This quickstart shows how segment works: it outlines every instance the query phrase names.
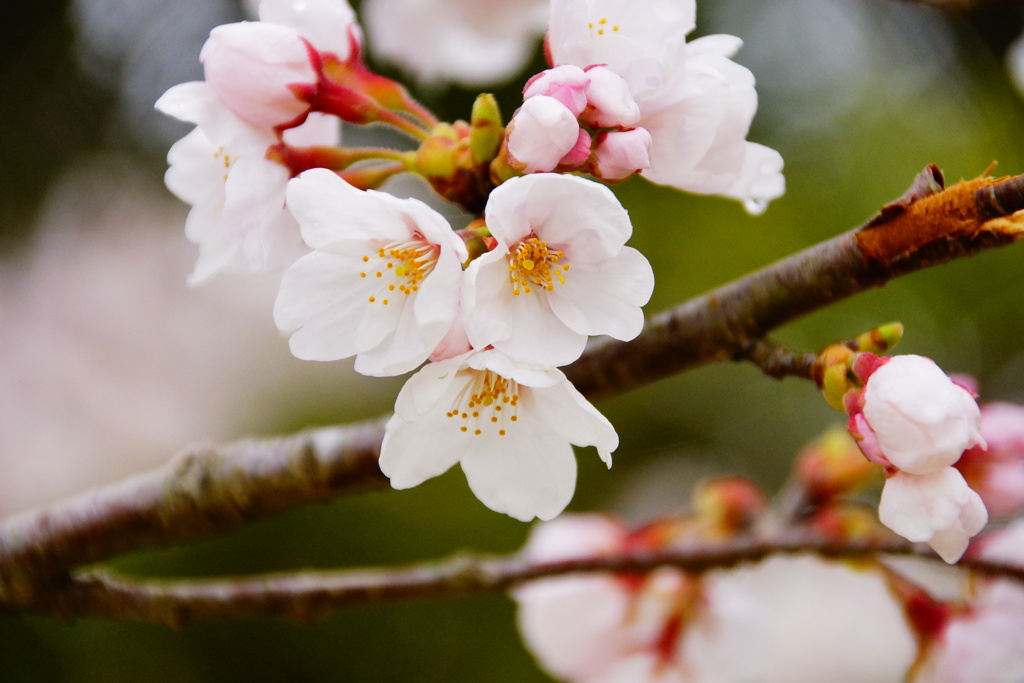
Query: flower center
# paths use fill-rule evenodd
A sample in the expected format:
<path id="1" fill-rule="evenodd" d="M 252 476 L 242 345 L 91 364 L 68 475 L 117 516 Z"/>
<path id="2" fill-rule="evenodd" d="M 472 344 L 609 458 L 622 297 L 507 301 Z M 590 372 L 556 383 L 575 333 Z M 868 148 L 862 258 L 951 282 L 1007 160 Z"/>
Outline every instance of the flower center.
<path id="1" fill-rule="evenodd" d="M 619 25 L 609 25 L 608 18 L 602 17 L 596 22 L 588 22 L 588 28 L 590 31 L 591 38 L 604 35 L 608 32 L 617 32 L 621 29 Z"/>
<path id="2" fill-rule="evenodd" d="M 485 432 L 492 433 L 496 431 L 498 436 L 505 436 L 510 425 L 518 421 L 517 408 L 520 397 L 518 383 L 487 370 L 474 372 L 473 377 L 459 394 L 453 408 L 446 413 L 446 417 L 456 419 L 460 422 L 459 431 L 479 436 Z"/>
<path id="3" fill-rule="evenodd" d="M 421 282 L 435 267 L 440 250 L 439 246 L 425 241 L 417 233 L 411 240 L 404 242 L 395 242 L 377 249 L 375 254 L 362 256 L 362 262 L 369 264 L 368 269 L 359 273 L 361 278 L 376 278 L 380 285 L 372 296 L 368 296 L 368 302 L 388 305 L 390 301 L 389 297 L 395 293 L 407 296 L 417 291 Z"/>
<path id="4" fill-rule="evenodd" d="M 519 244 L 509 257 L 510 278 L 514 295 L 518 296 L 522 293 L 530 294 L 535 286 L 551 292 L 556 284 L 565 284 L 565 274 L 569 269 L 569 264 L 560 262 L 564 257 L 564 251 L 553 251 L 549 249 L 547 243 L 536 237 L 531 237 Z"/>

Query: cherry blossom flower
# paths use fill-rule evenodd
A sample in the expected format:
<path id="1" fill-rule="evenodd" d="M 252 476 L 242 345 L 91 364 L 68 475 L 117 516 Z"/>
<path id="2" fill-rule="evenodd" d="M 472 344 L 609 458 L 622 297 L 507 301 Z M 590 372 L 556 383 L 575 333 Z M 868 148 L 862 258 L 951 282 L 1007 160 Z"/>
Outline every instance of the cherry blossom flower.
<path id="1" fill-rule="evenodd" d="M 1007 579 L 975 577 L 971 585 L 975 593 L 961 610 L 953 612 L 942 630 L 928 646 L 921 664 L 912 679 L 913 683 L 972 683 L 978 681 L 989 683 L 1015 683 L 1024 679 L 1024 653 L 1020 646 L 1024 639 L 1024 590 L 1017 581 Z M 1024 563 L 1024 524 L 1018 521 L 1003 529 L 986 535 L 981 553 L 983 559 L 1020 565 Z"/>
<path id="2" fill-rule="evenodd" d="M 489 508 L 524 521 L 553 518 L 563 510 L 575 492 L 576 464 L 571 445 L 596 446 L 601 459 L 610 466 L 612 452 L 619 443 L 613 427 L 568 381 L 560 371 L 519 365 L 495 350 L 484 349 L 427 365 L 409 379 L 397 398 L 394 415 L 387 423 L 379 463 L 395 489 L 407 489 L 442 473 L 459 461 L 474 494 Z"/>
<path id="3" fill-rule="evenodd" d="M 458 312 L 463 262 L 467 257 L 465 245 L 440 214 L 416 199 L 399 199 L 382 192 L 358 190 L 327 169 L 310 169 L 288 184 L 288 205 L 300 224 L 303 240 L 314 249 L 285 272 L 273 313 L 278 327 L 293 333 L 289 344 L 295 356 L 309 360 L 335 360 L 356 355 L 356 370 L 367 375 L 394 375 L 409 371 L 424 361 L 452 328 Z"/>
<path id="4" fill-rule="evenodd" d="M 631 126 L 645 129 L 651 136 L 650 166 L 640 173 L 651 181 L 687 191 L 738 198 L 750 213 L 762 213 L 768 202 L 784 193 L 781 156 L 776 151 L 745 140 L 758 103 L 750 71 L 730 60 L 743 43 L 736 37 L 720 35 L 704 37 L 687 44 L 684 36 L 695 28 L 695 1 L 655 0 L 640 5 L 622 0 L 552 0 L 547 44 L 554 66 L 575 65 L 584 68 L 602 64 L 626 81 L 640 116 Z"/>
<path id="5" fill-rule="evenodd" d="M 172 146 L 168 154 L 169 168 L 164 179 L 168 188 L 182 200 L 192 205 L 186 224 L 186 237 L 199 245 L 200 254 L 189 282 L 196 285 L 225 270 L 261 270 L 285 266 L 303 253 L 297 225 L 285 207 L 285 189 L 290 173 L 286 167 L 266 158 L 267 149 L 279 140 L 269 129 L 255 126 L 240 119 L 224 106 L 206 82 L 189 82 L 172 87 L 156 103 L 157 110 L 181 120 L 197 124 L 194 130 Z M 284 139 L 291 144 L 312 145 L 337 145 L 340 129 L 335 119 L 313 114 L 302 126 L 286 131 Z"/>
<path id="6" fill-rule="evenodd" d="M 571 175 L 535 174 L 509 180 L 492 191 L 485 210 L 486 225 L 497 242 L 494 248 L 471 263 L 466 272 L 463 302 L 467 334 L 475 349 L 490 345 L 521 361 L 539 365 L 564 365 L 580 357 L 588 335 L 606 334 L 625 341 L 634 338 L 644 326 L 642 308 L 653 292 L 653 273 L 647 260 L 636 250 L 623 245 L 633 230 L 627 214 L 607 187 Z"/>
<path id="7" fill-rule="evenodd" d="M 1024 507 L 1024 406 L 998 402 L 985 404 L 981 409 L 981 434 L 988 446 L 987 451 L 978 446 L 968 449 L 956 464 L 956 468 L 963 474 L 971 488 L 978 492 L 990 513 L 996 516 L 1011 516 L 1020 513 Z"/>
<path id="8" fill-rule="evenodd" d="M 493 0 L 486 2 L 471 0 L 366 0 L 362 7 L 371 47 L 380 58 L 394 63 L 413 75 L 424 85 L 438 85 L 447 81 L 467 86 L 484 86 L 505 81 L 524 67 L 534 54 L 545 24 L 547 4 L 544 0 Z"/>
<path id="9" fill-rule="evenodd" d="M 859 392 L 850 394 L 847 400 L 850 412 L 849 430 L 868 459 L 886 468 L 887 476 L 879 506 L 879 517 L 883 524 L 913 542 L 928 542 L 945 561 L 953 564 L 962 556 L 971 538 L 984 528 L 989 516 L 982 501 L 953 466 L 967 448 L 986 445 L 980 430 L 980 411 L 971 393 L 955 383 L 930 359 L 913 355 L 883 358 L 863 353 L 854 368 L 865 383 Z"/>
<path id="10" fill-rule="evenodd" d="M 686 596 L 691 584 L 682 572 L 667 567 L 643 577 L 620 577 L 608 574 L 590 574 L 533 581 L 514 590 L 513 595 L 518 605 L 517 623 L 524 642 L 545 669 L 560 679 L 572 681 L 656 681 L 653 671 L 659 668 L 671 673 L 676 668 L 665 664 L 656 652 L 659 639 L 679 626 L 678 601 Z M 522 553 L 533 562 L 554 562 L 615 554 L 642 543 L 619 523 L 601 515 L 566 515 L 547 523 L 535 526 Z"/>
<path id="11" fill-rule="evenodd" d="M 592 574 L 541 579 L 516 588 L 512 593 L 518 605 L 517 621 L 523 641 L 545 669 L 559 679 L 580 683 L 739 683 L 756 680 L 762 683 L 812 683 L 833 679 L 840 670 L 844 681 L 902 680 L 915 656 L 917 647 L 905 617 L 882 572 L 873 568 L 856 569 L 812 556 L 776 557 L 740 568 L 710 571 L 698 580 L 668 566 L 643 576 Z M 650 528 L 630 533 L 613 520 L 597 515 L 566 516 L 535 527 L 522 553 L 532 562 L 555 562 L 612 555 L 642 548 L 653 549 L 675 542 Z"/>
<path id="12" fill-rule="evenodd" d="M 284 127 L 303 120 L 312 105 L 302 92 L 315 89 L 319 78 L 319 65 L 314 63 L 310 50 L 329 53 L 344 61 L 351 51 L 351 36 L 359 36 L 354 13 L 345 0 L 264 0 L 259 7 L 261 21 L 230 24 L 214 28 L 200 54 L 206 79 L 222 102 L 238 116 L 258 126 L 267 128 Z"/>

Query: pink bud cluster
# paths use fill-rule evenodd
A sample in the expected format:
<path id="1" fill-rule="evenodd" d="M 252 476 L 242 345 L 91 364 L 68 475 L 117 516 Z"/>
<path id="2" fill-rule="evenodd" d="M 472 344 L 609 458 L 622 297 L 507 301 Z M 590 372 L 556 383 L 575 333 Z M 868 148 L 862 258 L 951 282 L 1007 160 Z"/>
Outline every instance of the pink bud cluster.
<path id="1" fill-rule="evenodd" d="M 508 149 L 510 160 L 514 166 L 528 173 L 550 171 L 586 171 L 606 181 L 619 181 L 650 167 L 651 135 L 645 128 L 636 126 L 640 119 L 640 109 L 632 96 L 627 82 L 604 65 L 593 65 L 583 69 L 574 65 L 562 65 L 535 75 L 524 88 L 524 104 L 512 119 L 508 133 Z"/>

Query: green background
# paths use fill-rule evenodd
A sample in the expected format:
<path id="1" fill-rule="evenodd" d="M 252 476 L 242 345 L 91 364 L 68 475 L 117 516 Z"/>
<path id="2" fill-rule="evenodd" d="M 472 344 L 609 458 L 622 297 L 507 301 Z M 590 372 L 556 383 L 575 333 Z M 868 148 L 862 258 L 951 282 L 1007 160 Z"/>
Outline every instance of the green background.
<path id="1" fill-rule="evenodd" d="M 1024 172 L 1024 105 L 1004 69 L 1004 53 L 1024 22 L 1008 9 L 957 15 L 902 1 L 707 1 L 699 5 L 698 34 L 733 33 L 746 40 L 737 60 L 755 71 L 761 103 L 750 138 L 779 150 L 786 160 L 787 194 L 760 217 L 750 218 L 734 202 L 686 195 L 635 180 L 615 188 L 635 223 L 632 244 L 650 258 L 658 283 L 648 311 L 656 312 L 862 222 L 905 189 L 925 164 L 936 163 L 950 181 L 977 176 L 995 159 L 1002 174 Z M 199 624 L 180 630 L 86 619 L 67 625 L 40 618 L 0 617 L 0 681 L 547 681 L 518 640 L 511 601 L 501 595 L 348 609 L 314 625 L 264 622 Z M 679 376 L 599 404 L 622 437 L 613 469 L 606 471 L 592 451 L 581 451 L 579 483 L 570 511 L 613 510 L 633 522 L 685 508 L 688 492 L 700 477 L 718 472 L 744 472 L 772 490 L 781 482 L 794 451 L 826 426 L 840 420 L 805 382 L 769 380 L 751 367 L 721 363 Z M 21 18 L 6 22 L 0 48 L 0 232 L 4 258 L 14 263 L 32 248 L 32 223 L 49 184 L 68 164 L 99 151 L 114 149 L 138 158 L 159 185 L 167 143 L 188 129 L 161 122 L 123 128 L 116 90 L 117 69 L 98 76 L 79 67 L 75 16 L 66 2 L 23 4 Z M 529 527 L 489 511 L 472 497 L 458 468 L 413 490 L 366 495 L 299 509 L 207 542 L 119 559 L 119 569 L 158 576 L 210 575 L 407 562 L 442 556 L 461 550 L 512 551 L 520 546 Z M 983 400 L 1024 400 L 1024 251 L 1012 247 L 912 275 L 780 329 L 777 339 L 809 351 L 890 320 L 901 320 L 907 331 L 898 351 L 931 356 L 948 371 L 972 373 L 980 382 Z M 299 409 L 281 405 L 277 432 L 389 411 L 391 399 L 375 396 Z M 422 93 L 425 101 L 447 119 L 467 116 L 473 93 L 456 90 Z M 208 27 L 181 36 L 183 76 L 159 87 L 200 76 L 196 55 Z M 122 29 L 142 35 L 155 26 L 126 11 Z M 519 86 L 511 84 L 498 91 L 506 113 L 515 110 Z M 239 8 L 225 2 L 212 12 L 221 23 L 240 17 Z M 173 12 L 157 28 L 174 36 Z M 106 1 L 104 11 L 117 15 L 119 3 Z"/>

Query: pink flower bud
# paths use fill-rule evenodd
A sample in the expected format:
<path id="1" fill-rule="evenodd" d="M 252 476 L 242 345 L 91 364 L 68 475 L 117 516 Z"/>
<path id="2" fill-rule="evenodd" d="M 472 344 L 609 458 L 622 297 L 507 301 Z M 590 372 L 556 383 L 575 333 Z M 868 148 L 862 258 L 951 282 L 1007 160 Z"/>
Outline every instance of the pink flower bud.
<path id="1" fill-rule="evenodd" d="M 604 132 L 597 136 L 594 148 L 594 175 L 604 180 L 613 181 L 623 180 L 638 172 L 650 167 L 650 158 L 652 138 L 645 128 L 635 128 L 631 130 Z"/>
<path id="2" fill-rule="evenodd" d="M 589 78 L 589 84 L 586 89 L 588 107 L 582 118 L 587 123 L 596 127 L 619 127 L 628 128 L 636 125 L 640 119 L 640 109 L 633 97 L 629 84 L 620 76 L 605 66 L 592 66 L 587 69 L 586 74 Z"/>
<path id="3" fill-rule="evenodd" d="M 287 27 L 263 22 L 242 22 L 215 27 L 203 48 L 200 57 L 204 65 L 206 79 L 220 100 L 234 113 L 244 120 L 261 127 L 271 128 L 292 122 L 309 110 L 309 103 L 299 99 L 289 86 L 295 85 L 316 86 L 317 74 L 310 61 L 307 45 L 297 32 Z"/>
<path id="4" fill-rule="evenodd" d="M 558 100 L 577 117 L 583 112 L 587 105 L 587 87 L 591 80 L 581 67 L 570 65 L 563 65 L 537 74 L 528 81 L 524 89 L 524 100 L 537 96 L 549 96 Z"/>
<path id="5" fill-rule="evenodd" d="M 921 475 L 940 471 L 956 462 L 967 448 L 985 443 L 980 430 L 980 411 L 972 395 L 951 381 L 933 361 L 924 357 L 908 355 L 894 357 L 871 374 L 863 391 L 863 416 L 867 425 L 875 435 L 879 450 L 894 466 L 907 473 Z"/>
<path id="6" fill-rule="evenodd" d="M 527 99 L 510 122 L 508 136 L 508 152 L 514 166 L 528 173 L 551 171 L 558 166 L 562 158 L 578 144 L 580 129 L 576 117 L 564 104 L 552 97 L 539 95 Z"/>

